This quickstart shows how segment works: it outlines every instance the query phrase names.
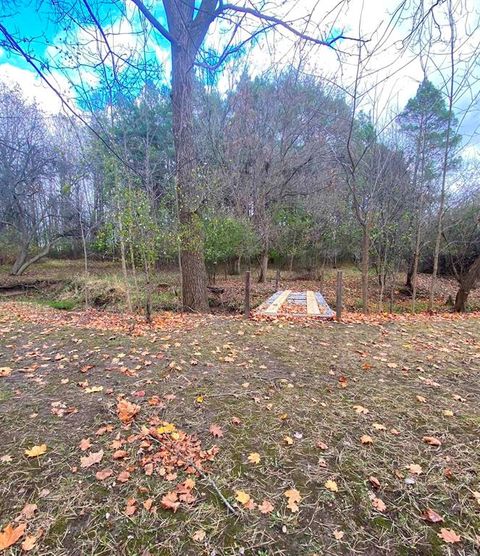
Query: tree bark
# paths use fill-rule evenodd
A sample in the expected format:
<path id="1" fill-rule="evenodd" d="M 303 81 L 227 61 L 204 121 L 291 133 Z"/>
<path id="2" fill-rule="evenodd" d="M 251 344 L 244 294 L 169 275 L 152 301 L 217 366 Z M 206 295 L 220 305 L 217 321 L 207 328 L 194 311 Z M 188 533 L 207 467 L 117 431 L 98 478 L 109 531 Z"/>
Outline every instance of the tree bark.
<path id="1" fill-rule="evenodd" d="M 362 244 L 361 263 L 362 285 L 362 303 L 363 313 L 367 314 L 369 310 L 368 305 L 368 284 L 369 262 L 370 238 L 369 234 L 370 232 L 370 228 L 368 220 L 362 228 Z"/>
<path id="2" fill-rule="evenodd" d="M 259 283 L 264 283 L 266 282 L 268 267 L 268 248 L 265 248 L 262 252 L 261 256 L 260 267 L 260 272 L 258 280 Z"/>
<path id="3" fill-rule="evenodd" d="M 176 183 L 179 221 L 180 229 L 180 257 L 183 309 L 198 312 L 208 312 L 207 275 L 204 257 L 204 237 L 198 207 L 201 199 L 198 187 L 197 165 L 193 132 L 193 66 L 195 53 L 186 47 L 172 45 L 172 101 L 173 131 L 176 159 Z"/>
<path id="4" fill-rule="evenodd" d="M 460 278 L 460 286 L 457 292 L 453 312 L 465 312 L 466 308 L 466 305 L 470 291 L 474 288 L 477 281 L 480 280 L 480 256 L 478 256 L 469 268 L 465 276 Z"/>

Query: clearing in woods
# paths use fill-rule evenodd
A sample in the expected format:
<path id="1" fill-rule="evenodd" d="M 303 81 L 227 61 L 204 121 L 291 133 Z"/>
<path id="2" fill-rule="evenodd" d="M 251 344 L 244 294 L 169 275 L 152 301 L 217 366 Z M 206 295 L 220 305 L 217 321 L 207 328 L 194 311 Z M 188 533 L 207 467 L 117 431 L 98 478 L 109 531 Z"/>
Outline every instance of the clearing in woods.
<path id="1" fill-rule="evenodd" d="M 477 554 L 479 549 L 480 503 L 479 465 L 480 323 L 478 317 L 418 317 L 343 323 L 311 321 L 307 323 L 246 321 L 226 316 L 183 317 L 172 314 L 157 318 L 154 329 L 138 325 L 131 317 L 95 312 L 66 313 L 23 303 L 3 303 L 0 324 L 0 490 L 1 542 L 14 541 L 11 555 L 33 546 L 32 555 L 215 555 L 414 554 L 418 555 Z"/>

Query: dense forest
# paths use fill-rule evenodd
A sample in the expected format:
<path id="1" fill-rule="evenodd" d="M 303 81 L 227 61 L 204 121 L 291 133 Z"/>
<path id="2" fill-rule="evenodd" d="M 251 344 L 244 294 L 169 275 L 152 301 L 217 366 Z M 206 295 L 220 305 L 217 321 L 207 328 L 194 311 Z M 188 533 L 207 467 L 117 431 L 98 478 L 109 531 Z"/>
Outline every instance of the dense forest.
<path id="1" fill-rule="evenodd" d="M 205 309 L 204 294 L 208 278 L 219 272 L 240 274 L 243 268 L 258 268 L 258 282 L 265 281 L 269 264 L 315 273 L 324 268 L 348 263 L 359 267 L 362 277 L 362 307 L 369 308 L 368 276 L 373 272 L 378 279 L 380 303 L 401 271 L 415 307 L 418 272 L 431 272 L 429 309 L 433 308 L 436 278 L 440 274 L 453 276 L 459 284 L 454 310 L 463 311 L 480 269 L 480 167 L 470 148 L 472 137 L 462 137 L 460 127 L 467 112 L 476 108 L 476 92 L 469 80 L 476 58 L 466 66 L 453 61 L 439 72 L 444 84 L 436 85 L 427 72 L 430 66 L 438 84 L 439 71 L 434 63 L 427 64 L 416 93 L 405 105 L 381 110 L 362 90 L 364 65 L 360 47 L 355 79 L 349 92 L 321 75 L 309 75 L 302 60 L 273 67 L 255 76 L 236 54 L 239 66 L 224 71 L 234 84 L 226 90 L 210 71 L 200 69 L 191 80 L 191 118 L 188 141 L 179 146 L 175 120 L 175 95 L 160 66 L 130 67 L 115 77 L 115 66 L 102 65 L 96 87 L 75 85 L 79 100 L 75 113 L 48 114 L 24 96 L 21 90 L 3 81 L 0 91 L 0 189 L 0 235 L 2 259 L 17 276 L 45 256 L 83 258 L 86 274 L 91 259 L 119 260 L 125 277 L 139 273 L 149 278 L 159 267 L 181 265 L 184 306 L 196 310 Z M 459 22 L 451 16 L 455 6 L 445 8 L 446 22 L 440 42 L 447 53 L 456 51 Z M 463 98 L 468 86 L 473 101 L 456 109 L 457 98 Z M 189 166 L 188 184 L 181 187 L 183 163 Z M 72 57 L 73 45 L 62 54 Z M 185 149 L 186 163 L 178 162 Z M 421 36 L 433 31 L 421 27 Z"/>

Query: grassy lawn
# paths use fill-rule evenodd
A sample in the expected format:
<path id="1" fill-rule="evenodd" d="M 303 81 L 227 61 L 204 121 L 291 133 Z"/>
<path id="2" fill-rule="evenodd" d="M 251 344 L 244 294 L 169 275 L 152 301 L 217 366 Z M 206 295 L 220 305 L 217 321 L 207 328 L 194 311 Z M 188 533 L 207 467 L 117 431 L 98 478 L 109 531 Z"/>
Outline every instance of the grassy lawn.
<path id="1" fill-rule="evenodd" d="M 2 303 L 0 307 L 0 368 L 7 368 L 0 380 L 0 528 L 27 523 L 26 535 L 37 536 L 30 554 L 49 555 L 310 555 L 337 554 L 474 555 L 480 551 L 480 320 L 437 318 L 365 324 L 254 322 L 226 316 L 192 317 L 165 316 L 153 330 L 129 328 L 128 318 L 117 315 L 100 319 L 69 320 L 66 312 L 26 304 Z M 121 398 L 135 404 L 137 413 L 130 422 L 121 422 L 116 409 Z M 454 531 L 461 539 L 451 544 L 439 536 L 442 528 Z M 45 454 L 28 458 L 24 451 L 46 443 Z M 21 555 L 24 536 L 5 553 Z M 86 467 L 89 455 L 102 452 L 101 461 Z M 434 510 L 444 521 L 432 524 L 428 510 Z M 21 513 L 27 503 L 38 506 L 26 516 Z M 185 480 L 194 479 L 195 485 L 185 495 Z"/>

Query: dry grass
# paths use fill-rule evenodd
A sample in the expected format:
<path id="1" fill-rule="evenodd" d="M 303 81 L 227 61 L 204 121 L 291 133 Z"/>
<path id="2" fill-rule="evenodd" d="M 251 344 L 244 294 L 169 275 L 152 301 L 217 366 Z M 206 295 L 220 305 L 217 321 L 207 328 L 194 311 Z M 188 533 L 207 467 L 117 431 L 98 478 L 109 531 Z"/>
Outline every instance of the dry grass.
<path id="1" fill-rule="evenodd" d="M 473 493 L 480 490 L 479 467 L 480 321 L 475 319 L 366 324 L 315 323 L 310 325 L 246 322 L 226 316 L 198 320 L 199 325 L 151 332 L 135 338 L 116 331 L 66 326 L 46 312 L 41 323 L 2 314 L 0 321 L 0 366 L 12 366 L 12 375 L 0 379 L 0 456 L 10 454 L 13 462 L 0 464 L 0 526 L 16 518 L 27 501 L 39 505 L 28 530 L 45 530 L 32 554 L 49 555 L 245 554 L 266 555 L 360 554 L 473 555 L 479 552 L 480 507 Z M 174 514 L 159 507 L 156 515 L 142 509 L 141 502 L 152 497 L 156 506 L 175 483 L 134 470 L 128 483 L 95 480 L 95 469 L 80 469 L 79 440 L 90 436 L 94 451 L 104 449 L 104 466 L 119 470 L 124 464 L 112 461 L 111 441 L 119 434 L 128 435 L 112 413 L 119 394 L 141 405 L 138 424 L 155 415 L 200 438 L 205 448 L 217 444 L 220 449 L 208 473 L 228 501 L 236 505 L 234 490 L 245 490 L 257 504 L 267 498 L 275 507 L 270 515 L 238 507 L 232 516 L 207 480 L 197 479 L 197 503 Z M 288 510 L 284 491 L 296 487 L 302 496 L 298 514 Z M 31 461 L 23 455 L 25 448 L 46 442 L 49 447 L 46 455 Z M 437 535 L 441 526 L 456 530 L 462 542 L 448 546 Z M 62 417 L 51 414 L 51 403 L 59 401 L 79 411 Z M 430 507 L 445 518 L 441 525 L 429 524 L 420 515 Z M 136 497 L 140 508 L 131 518 L 123 514 L 127 498 Z M 214 440 L 208 431 L 212 422 L 221 426 L 225 437 Z M 86 380 L 104 391 L 89 394 L 76 384 Z M 146 400 L 155 394 L 164 400 L 164 408 L 150 407 Z M 383 499 L 387 510 L 379 512 L 372 505 L 371 496 Z M 441 447 L 429 446 L 422 440 L 425 435 L 440 439 Z M 127 464 L 138 465 L 138 453 L 130 446 Z M 99 426 L 112 423 L 114 431 L 96 437 Z M 323 484 L 329 479 L 337 481 L 338 493 L 329 492 Z M 258 452 L 262 458 L 256 466 L 247 461 L 249 452 Z M 412 475 L 406 467 L 414 462 L 422 467 L 421 475 Z M 204 542 L 191 539 L 199 528 L 206 533 Z M 361 445 L 360 436 L 370 434 L 374 444 Z M 369 476 L 377 477 L 381 487 L 372 486 Z M 356 413 L 356 404 L 367 409 L 369 413 Z M 333 531 L 344 531 L 343 539 L 337 540 Z M 373 423 L 385 425 L 386 430 L 375 430 Z M 88 364 L 94 366 L 83 374 L 80 369 Z M 144 389 L 142 399 L 133 394 Z M 231 423 L 236 416 L 242 424 Z"/>

